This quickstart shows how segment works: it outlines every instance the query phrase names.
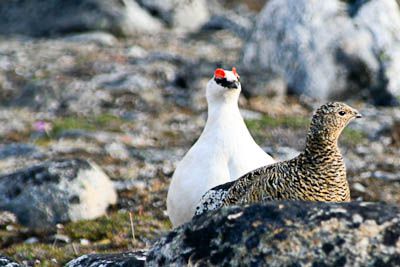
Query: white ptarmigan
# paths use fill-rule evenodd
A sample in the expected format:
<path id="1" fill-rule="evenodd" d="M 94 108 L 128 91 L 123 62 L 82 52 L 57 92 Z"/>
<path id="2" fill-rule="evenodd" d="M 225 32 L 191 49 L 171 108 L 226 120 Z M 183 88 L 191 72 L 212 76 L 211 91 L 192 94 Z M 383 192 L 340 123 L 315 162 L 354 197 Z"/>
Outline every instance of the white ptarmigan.
<path id="1" fill-rule="evenodd" d="M 230 71 L 216 68 L 213 78 L 209 80 L 206 90 L 206 95 L 208 106 L 208 115 L 205 127 L 200 137 L 187 153 L 178 165 L 173 175 L 167 198 L 167 211 L 174 228 L 190 220 L 194 215 L 196 206 L 205 192 L 218 185 L 235 180 L 246 173 L 262 166 L 274 163 L 274 159 L 263 151 L 254 141 L 247 128 L 239 110 L 238 101 L 241 90 L 240 80 L 235 68 Z"/>

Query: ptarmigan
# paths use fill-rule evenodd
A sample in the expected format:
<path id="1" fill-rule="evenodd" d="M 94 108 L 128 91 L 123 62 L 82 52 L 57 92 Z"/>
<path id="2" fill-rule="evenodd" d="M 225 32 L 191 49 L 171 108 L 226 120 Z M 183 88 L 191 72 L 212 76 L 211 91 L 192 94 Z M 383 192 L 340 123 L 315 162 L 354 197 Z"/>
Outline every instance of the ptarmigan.
<path id="1" fill-rule="evenodd" d="M 294 158 L 290 160 L 277 163 L 254 170 L 241 177 L 236 181 L 224 184 L 212 189 L 213 195 L 206 193 L 196 208 L 196 215 L 200 215 L 206 211 L 229 205 L 253 203 L 271 200 L 291 200 L 339 202 L 350 200 L 350 192 L 346 176 L 345 165 L 337 143 L 339 137 L 343 129 L 352 119 L 361 117 L 360 113 L 356 110 L 343 103 L 337 102 L 330 102 L 320 107 L 313 116 L 307 137 L 304 151 Z"/>
<path id="2" fill-rule="evenodd" d="M 238 101 L 241 90 L 240 80 L 235 68 L 231 71 L 216 68 L 213 78 L 207 83 L 206 94 L 208 106 L 208 118 L 204 129 L 198 140 L 190 149 L 178 165 L 173 175 L 167 198 L 167 211 L 174 228 L 192 219 L 195 212 L 195 208 L 204 193 L 215 186 L 234 180 L 246 173 L 262 166 L 276 162 L 258 146 L 250 134 L 240 113 L 238 105 Z"/>

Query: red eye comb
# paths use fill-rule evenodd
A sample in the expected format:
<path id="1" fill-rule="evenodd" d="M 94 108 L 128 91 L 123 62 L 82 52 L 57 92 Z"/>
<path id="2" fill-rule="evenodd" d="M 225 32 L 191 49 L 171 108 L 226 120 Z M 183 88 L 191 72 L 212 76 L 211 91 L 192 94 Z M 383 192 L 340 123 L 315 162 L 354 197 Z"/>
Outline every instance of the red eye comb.
<path id="1" fill-rule="evenodd" d="M 220 79 L 226 78 L 225 77 L 225 71 L 223 69 L 219 68 L 215 70 L 214 74 L 215 78 Z"/>
<path id="2" fill-rule="evenodd" d="M 232 70 L 233 74 L 238 78 L 240 77 L 237 72 L 235 67 L 233 67 Z"/>

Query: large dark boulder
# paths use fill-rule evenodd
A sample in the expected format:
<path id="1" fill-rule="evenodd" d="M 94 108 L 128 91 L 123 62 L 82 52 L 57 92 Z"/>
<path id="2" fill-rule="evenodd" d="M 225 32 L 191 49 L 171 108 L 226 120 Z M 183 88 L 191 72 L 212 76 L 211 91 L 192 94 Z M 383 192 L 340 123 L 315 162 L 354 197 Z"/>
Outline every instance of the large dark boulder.
<path id="1" fill-rule="evenodd" d="M 89 31 L 107 31 L 117 35 L 131 35 L 137 32 L 150 31 L 159 31 L 162 27 L 162 23 L 150 15 L 147 11 L 143 9 L 133 0 L 73 0 L 69 1 L 55 0 L 50 1 L 38 0 L 12 0 L 12 1 L 0 1 L 0 34 L 20 34 L 34 36 L 44 36 Z"/>
<path id="2" fill-rule="evenodd" d="M 0 35 L 10 35 L 21 34 L 35 37 L 92 31 L 106 31 L 118 36 L 130 36 L 138 33 L 147 32 L 154 33 L 162 30 L 164 26 L 185 31 L 198 30 L 210 17 L 206 0 L 121 0 L 73 0 L 69 1 L 55 0 L 50 1 L 38 0 L 13 0 L 11 1 L 0 1 Z"/>
<path id="3" fill-rule="evenodd" d="M 52 229 L 58 223 L 73 221 L 84 219 L 92 219 L 103 215 L 110 204 L 115 204 L 117 197 L 116 192 L 111 181 L 107 175 L 95 164 L 86 160 L 76 159 L 68 159 L 64 160 L 55 160 L 47 162 L 17 171 L 6 175 L 0 176 L 0 210 L 5 210 L 10 211 L 17 216 L 19 222 L 31 228 L 39 231 Z"/>
<path id="4" fill-rule="evenodd" d="M 347 1 L 333 0 L 329 1 L 319 0 L 312 1 L 306 0 L 293 1 L 289 0 L 270 0 L 258 16 L 256 25 L 252 34 L 244 48 L 242 61 L 246 76 L 248 80 L 254 80 L 254 86 L 247 86 L 246 89 L 254 93 L 260 93 L 260 86 L 266 91 L 273 85 L 266 77 L 273 81 L 280 78 L 288 89 L 289 93 L 311 97 L 325 101 L 329 99 L 367 98 L 379 105 L 393 105 L 398 104 L 396 97 L 400 96 L 400 79 L 398 73 L 400 69 L 400 14 L 399 7 L 395 0 L 365 0 Z"/>
<path id="5" fill-rule="evenodd" d="M 353 202 L 349 203 L 315 203 L 293 202 L 270 202 L 270 203 L 241 207 L 230 207 L 198 217 L 191 222 L 178 228 L 159 240 L 150 250 L 147 260 L 148 266 L 185 266 L 189 264 L 197 266 L 400 266 L 400 208 L 380 203 Z"/>

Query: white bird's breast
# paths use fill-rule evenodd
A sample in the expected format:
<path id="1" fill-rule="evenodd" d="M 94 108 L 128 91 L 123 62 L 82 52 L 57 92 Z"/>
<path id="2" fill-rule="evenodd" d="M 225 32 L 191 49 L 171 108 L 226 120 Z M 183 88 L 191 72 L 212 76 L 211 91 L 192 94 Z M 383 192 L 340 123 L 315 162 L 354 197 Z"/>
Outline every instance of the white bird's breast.
<path id="1" fill-rule="evenodd" d="M 275 161 L 263 151 L 254 141 L 247 129 L 238 109 L 234 110 L 230 109 L 218 111 L 218 117 L 208 118 L 205 129 L 197 141 L 184 157 L 177 167 L 173 175 L 167 198 L 167 208 L 169 216 L 174 226 L 177 226 L 191 219 L 194 214 L 196 206 L 205 192 L 215 186 L 235 180 L 246 173 L 259 167 L 273 163 Z"/>

